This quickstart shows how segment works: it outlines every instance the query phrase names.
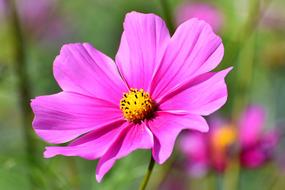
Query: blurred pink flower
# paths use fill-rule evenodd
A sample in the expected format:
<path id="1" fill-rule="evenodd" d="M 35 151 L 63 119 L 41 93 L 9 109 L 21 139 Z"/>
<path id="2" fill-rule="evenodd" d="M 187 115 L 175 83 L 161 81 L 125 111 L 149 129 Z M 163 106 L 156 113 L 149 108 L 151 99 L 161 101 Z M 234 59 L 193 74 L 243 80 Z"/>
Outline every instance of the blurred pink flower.
<path id="1" fill-rule="evenodd" d="M 215 32 L 220 30 L 223 23 L 223 18 L 221 13 L 218 9 L 211 5 L 204 3 L 185 3 L 178 7 L 178 8 L 176 12 L 176 20 L 178 24 L 180 24 L 187 20 L 191 18 L 197 18 L 205 21 L 211 25 Z"/>
<path id="2" fill-rule="evenodd" d="M 241 164 L 245 167 L 254 168 L 260 166 L 270 159 L 272 155 L 275 145 L 277 147 L 278 137 L 277 131 L 273 130 L 264 133 L 263 129 L 265 121 L 265 111 L 261 107 L 255 106 L 250 106 L 245 112 L 241 119 L 240 124 L 239 138 L 241 150 L 240 154 L 240 158 Z"/>
<path id="3" fill-rule="evenodd" d="M 220 126 L 212 124 L 210 125 L 213 129 L 210 133 L 210 144 L 209 142 L 210 148 L 209 146 L 210 154 L 210 163 L 213 168 L 217 171 L 222 173 L 223 172 L 224 172 L 228 165 L 229 159 L 230 161 L 231 155 L 230 148 L 234 146 L 237 137 L 236 136 L 236 130 L 231 123 L 225 123 L 221 125 Z"/>
<path id="4" fill-rule="evenodd" d="M 51 27 L 56 30 L 57 20 L 54 18 L 52 18 L 52 14 L 55 7 L 55 0 L 17 0 L 17 5 L 20 18 L 22 22 L 23 26 L 27 31 L 28 33 L 32 32 L 32 35 L 42 35 L 43 32 L 45 32 L 44 29 L 49 29 L 47 28 Z M 56 32 L 58 31 L 52 31 L 54 32 L 52 33 Z"/>
<path id="5" fill-rule="evenodd" d="M 32 101 L 31 105 L 35 114 L 33 125 L 35 132 L 47 142 L 57 144 L 72 141 L 68 146 L 47 147 L 44 153 L 46 159 L 60 154 L 67 156 L 78 156 L 88 159 L 100 159 L 96 171 L 96 177 L 99 182 L 116 161 L 137 149 L 152 149 L 152 155 L 156 162 L 160 164 L 164 163 L 171 154 L 178 134 L 184 129 L 193 129 L 203 132 L 208 132 L 208 124 L 202 116 L 208 115 L 220 108 L 227 100 L 227 90 L 224 78 L 232 68 L 217 72 L 211 72 L 220 62 L 223 56 L 223 45 L 221 40 L 212 30 L 208 24 L 197 19 L 192 19 L 179 26 L 174 35 L 170 37 L 169 32 L 163 20 L 154 14 L 145 14 L 133 12 L 126 15 L 121 42 L 115 61 L 100 52 L 87 43 L 64 45 L 54 63 L 54 76 L 63 91 L 57 94 L 38 97 Z"/>
<path id="6" fill-rule="evenodd" d="M 30 38 L 37 39 L 45 39 L 49 40 L 52 39 L 56 39 L 63 36 L 66 32 L 66 27 L 65 23 L 63 19 L 60 15 L 58 11 L 56 11 L 57 0 L 16 0 L 16 4 L 18 13 L 22 26 L 23 30 Z M 5 4 L 5 0 L 0 0 L 0 17 L 4 16 L 3 12 L 6 8 Z"/>
<path id="7" fill-rule="evenodd" d="M 209 133 L 205 134 L 197 132 L 190 131 L 184 134 L 181 139 L 180 144 L 180 149 L 185 156 L 187 169 L 191 176 L 200 177 L 204 176 L 208 171 L 208 170 L 213 169 L 218 172 L 223 173 L 228 164 L 229 156 L 228 149 L 235 143 L 236 139 L 236 132 L 232 125 L 225 121 L 220 118 L 215 117 L 210 120 L 210 128 Z"/>
<path id="8" fill-rule="evenodd" d="M 45 40 L 47 41 L 51 40 L 55 42 L 67 36 L 70 31 L 70 24 L 68 28 L 68 26 L 65 19 L 58 10 L 57 4 L 59 0 L 18 0 L 17 4 L 19 13 L 22 21 L 23 27 L 26 33 L 31 37 L 35 39 Z"/>
<path id="9" fill-rule="evenodd" d="M 4 17 L 5 11 L 4 13 L 5 9 L 5 4 L 4 0 L 0 0 L 0 23 L 4 18 Z"/>
<path id="10" fill-rule="evenodd" d="M 208 140 L 207 135 L 202 133 L 196 132 L 192 131 L 194 132 L 188 132 L 182 136 L 180 143 L 180 147 L 183 153 L 184 153 L 187 160 L 186 164 L 187 170 L 191 175 L 197 177 L 204 176 L 208 170 L 209 168 L 210 163 L 209 158 L 209 144 Z"/>
<path id="11" fill-rule="evenodd" d="M 206 134 L 195 132 L 189 132 L 182 137 L 180 145 L 181 151 L 185 154 L 186 160 L 186 164 L 190 170 L 191 175 L 204 174 L 211 168 L 219 172 L 223 172 L 226 168 L 230 159 L 234 155 L 239 155 L 240 163 L 243 167 L 254 168 L 262 165 L 272 157 L 274 149 L 277 145 L 278 139 L 277 131 L 273 130 L 265 133 L 263 129 L 265 121 L 265 114 L 262 108 L 257 106 L 249 106 L 243 114 L 236 128 L 233 123 L 223 120 L 219 118 L 215 118 L 210 121 L 210 131 Z M 239 148 L 232 150 L 235 145 L 239 145 Z M 233 151 L 238 151 L 237 153 L 233 153 Z"/>

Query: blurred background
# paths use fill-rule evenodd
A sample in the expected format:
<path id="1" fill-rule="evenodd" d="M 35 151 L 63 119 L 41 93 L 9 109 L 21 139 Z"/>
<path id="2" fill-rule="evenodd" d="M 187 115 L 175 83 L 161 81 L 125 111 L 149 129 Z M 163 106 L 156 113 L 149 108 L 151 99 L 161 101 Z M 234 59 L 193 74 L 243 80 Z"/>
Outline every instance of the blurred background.
<path id="1" fill-rule="evenodd" d="M 30 99 L 36 96 L 56 93 L 60 91 L 53 77 L 52 70 L 53 61 L 63 44 L 73 42 L 90 42 L 99 50 L 114 58 L 119 44 L 124 16 L 129 11 L 135 11 L 155 13 L 166 19 L 170 28 L 174 27 L 193 16 L 206 20 L 222 38 L 225 48 L 225 56 L 218 69 L 235 66 L 227 78 L 229 93 L 228 101 L 223 108 L 208 119 L 211 128 L 209 134 L 198 134 L 194 132 L 185 132 L 179 136 L 173 156 L 163 165 L 156 165 L 147 189 L 155 189 L 232 190 L 279 190 L 285 188 L 285 158 L 284 147 L 285 121 L 284 117 L 285 111 L 285 0 L 242 0 L 238 1 L 220 0 L 211 1 L 177 0 L 86 0 L 82 1 L 68 0 L 0 0 L 0 189 L 7 190 L 19 189 L 23 190 L 38 189 L 42 190 L 81 189 L 85 190 L 102 189 L 136 189 L 145 173 L 151 151 L 136 151 L 118 162 L 106 176 L 102 183 L 98 184 L 95 179 L 95 168 L 97 161 L 89 161 L 73 157 L 57 157 L 45 160 L 41 154 L 47 144 L 34 135 L 31 124 L 33 116 L 29 104 Z"/>

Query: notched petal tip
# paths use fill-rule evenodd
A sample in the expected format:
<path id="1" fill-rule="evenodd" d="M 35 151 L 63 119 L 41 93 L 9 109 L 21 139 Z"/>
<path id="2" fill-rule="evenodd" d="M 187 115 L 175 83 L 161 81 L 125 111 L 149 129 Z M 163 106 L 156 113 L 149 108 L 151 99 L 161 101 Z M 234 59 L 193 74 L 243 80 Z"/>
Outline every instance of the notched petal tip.
<path id="1" fill-rule="evenodd" d="M 99 183 L 101 182 L 103 178 L 113 166 L 116 161 L 116 160 L 117 159 L 113 158 L 109 160 L 107 160 L 103 158 L 101 158 L 98 163 L 96 169 L 96 179 Z"/>
<path id="2" fill-rule="evenodd" d="M 51 147 L 45 147 L 45 151 L 43 153 L 44 158 L 50 158 L 55 156 L 59 154 L 56 154 L 56 153 L 52 151 L 53 150 L 49 148 Z"/>
<path id="3" fill-rule="evenodd" d="M 191 18 L 182 23 L 181 25 L 188 22 L 196 22 L 196 24 L 197 24 L 205 25 L 203 26 L 209 28 L 211 33 L 215 34 L 215 33 L 212 26 L 204 20 L 202 19 L 200 19 L 196 17 L 192 18 Z M 221 39 L 218 35 L 217 37 L 219 37 Z"/>
<path id="4" fill-rule="evenodd" d="M 30 99 L 30 103 L 32 106 L 32 104 L 35 100 L 37 97 Z"/>
<path id="5" fill-rule="evenodd" d="M 103 176 L 99 175 L 100 174 L 95 174 L 95 177 L 98 183 L 100 183 L 102 180 Z"/>
<path id="6" fill-rule="evenodd" d="M 156 17 L 160 17 L 152 13 L 145 13 L 134 11 L 130 11 L 132 12 L 127 13 L 125 17 L 125 18 L 137 16 L 142 16 L 140 17 L 147 16 L 151 16 L 149 15 Z"/>
<path id="7" fill-rule="evenodd" d="M 231 72 L 234 67 L 232 66 L 230 67 L 229 67 L 223 70 L 217 72 L 217 73 L 221 73 L 221 77 L 224 78 L 224 81 L 227 76 L 228 76 L 229 72 Z"/>
<path id="8" fill-rule="evenodd" d="M 30 105 L 32 110 L 34 114 L 34 117 L 32 122 L 32 126 L 35 130 L 36 120 L 36 108 L 38 105 L 39 104 L 38 101 L 40 97 L 39 95 L 38 97 L 36 97 L 30 100 Z"/>
<path id="9" fill-rule="evenodd" d="M 78 46 L 89 46 L 93 47 L 91 43 L 87 42 L 75 42 L 73 43 L 67 43 L 62 45 L 60 52 L 60 54 L 66 50 L 67 49 L 68 49 Z"/>
<path id="10" fill-rule="evenodd" d="M 68 44 L 64 44 L 61 46 L 59 54 L 56 56 L 54 63 L 55 64 L 57 59 L 62 55 L 66 54 L 66 51 L 68 51 L 73 47 L 81 45 L 81 43 L 66 43 Z"/>
<path id="11" fill-rule="evenodd" d="M 230 66 L 230 67 L 224 70 L 224 71 L 228 72 L 225 74 L 227 74 L 235 68 L 232 66 Z"/>
<path id="12" fill-rule="evenodd" d="M 37 102 L 40 97 L 41 96 L 38 96 L 32 99 L 30 99 L 30 105 L 32 109 L 33 109 L 33 108 L 36 104 Z"/>
<path id="13" fill-rule="evenodd" d="M 160 165 L 164 164 L 168 159 L 169 158 L 164 159 L 160 159 L 160 157 L 159 156 L 155 156 L 153 155 L 154 153 L 152 155 L 156 163 Z"/>

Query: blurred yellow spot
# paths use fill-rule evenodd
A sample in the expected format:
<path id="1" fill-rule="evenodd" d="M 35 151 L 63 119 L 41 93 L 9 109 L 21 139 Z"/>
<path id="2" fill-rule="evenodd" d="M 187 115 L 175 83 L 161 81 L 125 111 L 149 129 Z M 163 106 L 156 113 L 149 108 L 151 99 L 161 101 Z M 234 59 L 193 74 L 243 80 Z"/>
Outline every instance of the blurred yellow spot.
<path id="1" fill-rule="evenodd" d="M 223 151 L 228 147 L 234 143 L 237 137 L 235 128 L 233 127 L 235 126 L 222 126 L 224 127 L 217 128 L 213 133 L 211 139 L 211 143 L 215 151 Z"/>

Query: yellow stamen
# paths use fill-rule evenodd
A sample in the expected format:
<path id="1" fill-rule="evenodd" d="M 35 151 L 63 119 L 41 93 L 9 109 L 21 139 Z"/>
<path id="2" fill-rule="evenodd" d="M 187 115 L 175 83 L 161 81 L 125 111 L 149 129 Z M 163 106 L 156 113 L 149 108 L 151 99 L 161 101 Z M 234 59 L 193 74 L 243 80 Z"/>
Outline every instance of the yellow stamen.
<path id="1" fill-rule="evenodd" d="M 130 121 L 136 123 L 141 121 L 149 117 L 153 114 L 154 108 L 154 103 L 150 97 L 149 93 L 146 92 L 142 89 L 138 90 L 133 88 L 131 88 L 129 92 L 123 94 L 123 97 L 120 102 L 120 108 L 122 111 L 125 118 Z"/>

